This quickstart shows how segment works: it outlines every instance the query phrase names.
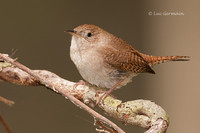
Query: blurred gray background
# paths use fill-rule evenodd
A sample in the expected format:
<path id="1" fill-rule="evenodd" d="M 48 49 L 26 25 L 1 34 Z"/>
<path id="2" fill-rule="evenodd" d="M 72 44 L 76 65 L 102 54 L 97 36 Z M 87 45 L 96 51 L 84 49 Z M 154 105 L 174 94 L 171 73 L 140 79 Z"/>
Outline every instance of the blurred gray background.
<path id="1" fill-rule="evenodd" d="M 71 36 L 62 32 L 67 29 L 72 29 L 79 25 L 87 23 L 94 24 L 122 38 L 131 44 L 135 48 L 141 52 L 154 55 L 188 55 L 192 58 L 190 62 L 180 62 L 166 63 L 155 67 L 156 75 L 146 74 L 142 74 L 134 78 L 132 83 L 114 92 L 116 97 L 125 101 L 137 99 L 148 99 L 155 102 L 160 105 L 166 110 L 170 117 L 170 125 L 168 129 L 168 133 L 197 133 L 200 129 L 199 122 L 200 114 L 200 90 L 199 83 L 200 79 L 199 60 L 200 55 L 199 51 L 200 47 L 200 25 L 200 3 L 196 0 L 187 1 L 177 0 L 171 0 L 165 1 L 155 0 L 147 1 L 143 0 L 137 1 L 125 1 L 121 2 L 112 0 L 103 2 L 91 0 L 78 1 L 74 0 L 61 0 L 57 1 L 47 0 L 0 0 L 0 45 L 1 53 L 11 54 L 13 49 L 19 49 L 13 57 L 18 57 L 20 62 L 32 69 L 45 69 L 53 72 L 66 79 L 73 81 L 78 81 L 82 79 L 69 56 L 69 51 Z M 53 92 L 43 87 L 33 87 L 19 86 L 4 82 L 0 82 L 0 95 L 16 102 L 15 106 L 9 107 L 0 101 L 0 115 L 4 117 L 14 133 L 63 133 L 70 132 L 75 133 L 84 132 L 95 133 L 95 128 L 93 125 L 93 118 L 87 113 L 77 107 L 60 95 Z M 145 131 L 144 129 L 130 125 L 125 126 L 116 120 L 111 119 L 127 132 L 141 133 Z M 182 12 L 184 15 L 175 16 L 171 15 L 166 16 L 150 15 L 154 11 L 158 13 L 163 12 Z M 0 133 L 6 133 L 4 127 L 0 123 Z"/>

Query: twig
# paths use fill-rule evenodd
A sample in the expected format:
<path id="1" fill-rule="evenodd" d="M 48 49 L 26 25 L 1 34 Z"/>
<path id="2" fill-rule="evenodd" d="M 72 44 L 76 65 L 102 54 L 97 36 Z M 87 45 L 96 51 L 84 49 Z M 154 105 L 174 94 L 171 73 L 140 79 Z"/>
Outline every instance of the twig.
<path id="1" fill-rule="evenodd" d="M 0 97 L 0 101 L 1 101 L 10 106 L 12 106 L 15 102 L 7 99 L 1 96 Z"/>
<path id="2" fill-rule="evenodd" d="M 112 133 L 116 133 L 118 132 L 114 129 L 113 128 L 111 129 L 103 124 L 101 121 L 97 120 L 96 119 L 95 124 L 98 124 L 101 129 L 95 129 L 100 132 Z"/>
<path id="3" fill-rule="evenodd" d="M 2 124 L 5 128 L 8 133 L 12 133 L 12 132 L 8 125 L 1 115 L 0 116 L 0 120 Z"/>

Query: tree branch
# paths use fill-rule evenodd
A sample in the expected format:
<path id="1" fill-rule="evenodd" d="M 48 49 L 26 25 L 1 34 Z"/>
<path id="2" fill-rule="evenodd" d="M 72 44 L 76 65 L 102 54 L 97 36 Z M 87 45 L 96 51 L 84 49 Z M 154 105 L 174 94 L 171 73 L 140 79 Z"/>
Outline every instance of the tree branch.
<path id="1" fill-rule="evenodd" d="M 1 101 L 10 106 L 12 106 L 15 102 L 7 99 L 1 96 L 0 97 L 0 101 Z"/>
<path id="2" fill-rule="evenodd" d="M 102 94 L 97 92 L 102 89 L 93 86 L 89 86 L 79 85 L 76 87 L 76 83 L 63 79 L 51 72 L 44 70 L 31 70 L 4 54 L 0 54 L 0 58 L 1 58 L 7 62 L 0 62 L 0 79 L 9 82 L 16 84 L 23 85 L 33 86 L 44 85 L 49 88 L 61 94 L 65 97 L 91 114 L 96 119 L 110 126 L 120 133 L 125 132 L 116 125 L 87 106 L 85 105 L 88 104 L 93 107 L 96 103 Z M 104 103 L 99 103 L 98 105 L 104 112 L 110 116 L 115 118 L 125 123 L 139 126 L 144 128 L 149 129 L 146 133 L 163 133 L 167 130 L 169 123 L 168 115 L 166 113 L 161 107 L 154 103 L 150 101 L 146 100 L 136 100 L 125 102 L 123 103 L 121 100 L 115 99 L 109 96 L 105 98 Z M 101 128 L 105 126 L 100 125 L 97 123 Z M 85 102 L 84 105 L 81 101 Z M 111 131 L 106 131 L 109 132 Z"/>
<path id="3" fill-rule="evenodd" d="M 7 132 L 8 133 L 12 133 L 12 132 L 8 125 L 1 115 L 0 116 L 0 121 L 5 128 Z"/>

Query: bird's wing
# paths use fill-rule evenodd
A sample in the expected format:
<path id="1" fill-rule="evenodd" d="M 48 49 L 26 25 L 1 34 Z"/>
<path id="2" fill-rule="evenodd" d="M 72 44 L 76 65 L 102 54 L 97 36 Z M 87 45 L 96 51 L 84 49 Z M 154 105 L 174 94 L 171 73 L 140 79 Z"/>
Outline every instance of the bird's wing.
<path id="1" fill-rule="evenodd" d="M 108 46 L 101 48 L 100 53 L 101 51 L 101 55 L 103 55 L 104 62 L 117 69 L 118 71 L 129 72 L 139 73 L 146 72 L 150 73 L 155 74 L 155 73 L 149 65 L 145 60 L 139 53 L 139 52 L 130 46 L 128 45 L 124 45 L 124 47 L 122 46 L 121 48 L 119 47 Z"/>

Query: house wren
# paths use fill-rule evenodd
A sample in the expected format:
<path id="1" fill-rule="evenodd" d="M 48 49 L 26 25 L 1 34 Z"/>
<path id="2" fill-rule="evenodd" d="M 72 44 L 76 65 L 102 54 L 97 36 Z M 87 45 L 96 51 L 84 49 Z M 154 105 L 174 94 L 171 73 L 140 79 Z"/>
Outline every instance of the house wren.
<path id="1" fill-rule="evenodd" d="M 72 38 L 70 50 L 70 56 L 80 73 L 83 78 L 84 79 L 91 84 L 102 88 L 106 88 L 110 89 L 103 94 L 103 99 L 108 95 L 115 89 L 125 85 L 129 82 L 131 82 L 132 77 L 144 72 L 148 73 L 155 74 L 154 70 L 151 68 L 155 65 L 169 61 L 185 61 L 189 60 L 189 56 L 153 56 L 144 54 L 139 52 L 126 42 L 120 38 L 94 25 L 88 24 L 77 26 L 74 30 L 70 30 L 64 31 L 72 35 Z"/>

